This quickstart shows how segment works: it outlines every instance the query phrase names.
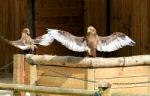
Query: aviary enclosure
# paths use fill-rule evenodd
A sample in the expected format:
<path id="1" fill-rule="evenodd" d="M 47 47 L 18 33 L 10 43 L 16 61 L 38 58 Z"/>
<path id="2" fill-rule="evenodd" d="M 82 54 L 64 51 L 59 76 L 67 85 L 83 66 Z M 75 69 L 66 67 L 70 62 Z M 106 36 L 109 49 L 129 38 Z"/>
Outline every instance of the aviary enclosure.
<path id="1" fill-rule="evenodd" d="M 108 88 L 109 91 L 107 95 L 110 95 L 110 92 L 116 96 L 125 96 L 129 94 L 134 96 L 148 95 L 150 94 L 149 75 L 150 70 L 149 66 L 150 40 L 150 34 L 149 30 L 150 26 L 149 22 L 150 20 L 150 1 L 148 0 L 0 0 L 0 22 L 0 34 L 9 39 L 14 40 L 20 38 L 20 33 L 23 28 L 28 27 L 31 29 L 32 34 L 31 34 L 33 38 L 41 35 L 46 33 L 46 28 L 54 28 L 58 29 L 65 30 L 77 36 L 84 36 L 87 26 L 92 25 L 97 29 L 98 34 L 104 36 L 109 35 L 114 32 L 122 32 L 126 34 L 132 38 L 136 42 L 136 46 L 132 47 L 126 47 L 114 52 L 110 53 L 102 53 L 98 52 L 97 56 L 94 60 L 98 59 L 99 64 L 93 65 L 89 64 L 88 67 L 84 68 L 80 66 L 80 68 L 74 68 L 77 63 L 77 66 L 79 62 L 75 62 L 76 58 L 85 57 L 85 54 L 71 51 L 67 49 L 63 46 L 57 42 L 53 43 L 51 47 L 39 47 L 36 53 L 37 55 L 30 56 L 34 58 L 34 59 L 27 63 L 25 58 L 24 61 L 24 56 L 20 55 L 13 60 L 13 55 L 22 52 L 17 49 L 2 41 L 0 41 L 1 48 L 0 61 L 0 66 L 4 66 L 8 63 L 14 61 L 13 66 L 6 67 L 0 71 L 6 73 L 13 73 L 13 77 L 14 83 L 22 83 L 40 86 L 42 86 L 68 88 L 83 89 L 87 89 L 88 91 L 77 91 L 80 92 L 86 92 L 90 94 L 96 91 L 96 93 L 100 83 L 101 84 L 106 83 L 106 89 Z M 71 60 L 73 64 L 68 63 L 66 60 L 65 63 L 59 63 L 60 55 L 62 59 L 67 60 L 65 56 L 74 56 L 76 57 L 69 57 L 75 59 Z M 115 63 L 116 61 L 111 62 L 112 58 L 124 58 L 120 60 L 125 60 L 126 63 Z M 38 96 L 54 96 L 54 95 L 38 93 Z M 50 64 L 44 61 L 47 57 L 49 58 L 45 60 L 53 59 Z M 114 64 L 121 64 L 117 66 L 107 66 L 108 63 Z M 106 66 L 97 68 L 93 66 L 95 66 L 100 64 Z M 39 61 L 32 61 L 36 58 L 33 57 L 39 58 L 41 64 L 39 64 Z M 99 60 L 103 56 L 105 65 Z M 18 65 L 17 66 L 18 62 L 25 64 L 25 66 Z M 54 62 L 58 57 L 58 63 Z M 52 58 L 54 54 L 57 58 Z M 7 85 L 12 90 L 12 86 Z M 133 57 L 127 57 L 130 56 L 135 56 L 135 60 Z M 128 67 L 126 64 L 133 65 Z M 57 66 L 62 64 L 64 66 Z M 23 96 L 23 92 L 20 93 Z M 81 65 L 84 64 L 82 61 Z M 111 61 L 107 63 L 106 61 Z M 26 77 L 23 79 L 24 75 Z M 33 96 L 36 94 L 31 94 Z M 36 63 L 35 65 L 32 63 Z M 67 66 L 74 66 L 70 67 Z M 29 88 L 28 86 L 25 87 Z"/>

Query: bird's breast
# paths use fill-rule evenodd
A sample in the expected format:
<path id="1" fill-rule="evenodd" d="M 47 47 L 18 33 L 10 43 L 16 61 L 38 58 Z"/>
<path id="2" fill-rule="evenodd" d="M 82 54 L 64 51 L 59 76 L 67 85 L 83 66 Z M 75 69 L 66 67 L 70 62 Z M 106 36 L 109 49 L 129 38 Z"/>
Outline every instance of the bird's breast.
<path id="1" fill-rule="evenodd" d="M 98 40 L 97 39 L 97 35 L 95 34 L 96 35 L 91 34 L 93 35 L 87 35 L 86 40 L 87 40 L 87 44 L 90 48 L 94 48 L 92 47 L 97 48 Z"/>

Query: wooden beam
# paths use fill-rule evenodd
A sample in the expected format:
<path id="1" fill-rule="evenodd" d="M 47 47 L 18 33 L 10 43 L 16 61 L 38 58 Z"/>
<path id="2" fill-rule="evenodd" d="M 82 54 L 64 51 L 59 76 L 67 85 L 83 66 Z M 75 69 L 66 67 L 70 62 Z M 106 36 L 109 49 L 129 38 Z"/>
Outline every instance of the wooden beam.
<path id="1" fill-rule="evenodd" d="M 150 55 L 142 55 L 126 57 L 107 58 L 95 57 L 97 58 L 82 57 L 66 56 L 59 56 L 43 55 L 37 55 L 27 54 L 25 57 L 28 63 L 33 64 L 47 65 L 56 66 L 74 67 L 83 68 L 104 68 L 108 67 L 108 68 L 112 67 L 129 66 L 136 66 L 149 65 L 150 63 Z"/>
<path id="2" fill-rule="evenodd" d="M 10 90 L 21 91 L 32 92 L 37 93 L 37 92 L 41 93 L 45 93 L 58 94 L 64 95 L 66 94 L 71 95 L 86 96 L 94 96 L 95 93 L 99 91 L 97 90 L 92 90 L 78 89 L 65 88 L 53 87 L 38 86 L 27 85 L 19 84 L 10 84 L 0 83 L 0 89 L 3 90 Z"/>

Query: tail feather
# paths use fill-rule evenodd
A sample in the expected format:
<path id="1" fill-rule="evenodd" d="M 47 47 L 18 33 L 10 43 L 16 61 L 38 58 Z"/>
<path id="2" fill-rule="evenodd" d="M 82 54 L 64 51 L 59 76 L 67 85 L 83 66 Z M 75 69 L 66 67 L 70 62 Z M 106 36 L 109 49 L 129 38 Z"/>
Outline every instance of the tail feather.
<path id="1" fill-rule="evenodd" d="M 91 48 L 91 57 L 96 57 L 96 48 Z"/>
<path id="2" fill-rule="evenodd" d="M 7 39 L 0 35 L 0 38 L 5 41 L 5 42 L 10 43 L 10 40 Z"/>
<path id="3" fill-rule="evenodd" d="M 133 41 L 129 43 L 130 46 L 134 46 L 136 43 Z"/>

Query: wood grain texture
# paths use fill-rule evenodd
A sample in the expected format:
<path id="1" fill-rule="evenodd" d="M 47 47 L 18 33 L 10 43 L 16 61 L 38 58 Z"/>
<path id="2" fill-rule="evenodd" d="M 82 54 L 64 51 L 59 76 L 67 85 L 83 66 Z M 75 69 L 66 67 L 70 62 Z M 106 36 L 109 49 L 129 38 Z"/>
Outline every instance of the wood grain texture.
<path id="1" fill-rule="evenodd" d="M 83 0 L 72 0 L 74 1 L 66 0 L 62 0 L 64 1 L 58 0 L 43 0 L 41 3 L 41 0 L 35 0 L 35 26 L 36 36 L 39 36 L 44 34 L 47 33 L 46 28 L 54 28 L 64 30 L 69 32 L 73 34 L 79 36 L 83 36 L 84 34 L 84 30 L 83 32 L 84 26 L 84 17 L 83 13 L 84 11 L 83 4 Z M 36 52 L 39 54 L 46 54 L 44 53 L 50 54 L 65 55 L 69 55 L 73 54 L 76 56 L 84 56 L 84 53 L 77 53 L 69 50 L 63 46 L 59 43 L 53 42 L 55 43 L 51 45 L 53 46 L 47 47 L 40 47 L 38 51 Z"/>
<path id="2" fill-rule="evenodd" d="M 126 57 L 107 58 L 95 57 L 97 58 L 83 57 L 66 56 L 60 56 L 44 55 L 37 55 L 27 54 L 25 57 L 28 63 L 32 64 L 41 65 L 58 66 L 68 67 L 85 68 L 107 68 L 116 67 L 133 66 L 140 66 L 149 65 L 150 63 L 150 58 L 149 60 L 150 56 L 148 55 L 142 55 Z"/>
<path id="3" fill-rule="evenodd" d="M 25 7 L 27 4 L 26 5 L 26 0 L 0 0 L 1 3 L 0 10 L 1 15 L 0 16 L 1 19 L 0 20 L 1 21 L 0 28 L 0 34 L 2 35 L 6 38 L 11 40 L 15 40 L 19 38 L 20 38 L 20 33 L 22 29 L 22 28 L 27 27 L 27 23 L 26 20 L 27 16 L 24 14 L 28 14 L 25 12 L 27 11 Z M 5 59 L 1 59 L 0 62 L 0 66 L 4 66 L 4 65 L 9 63 L 12 62 L 13 58 L 13 54 L 16 53 L 20 53 L 21 51 L 6 43 L 1 40 L 0 43 L 1 49 L 1 53 L 0 57 Z M 12 66 L 9 66 L 9 67 L 3 70 L 0 71 L 7 72 L 11 72 L 13 71 Z"/>

